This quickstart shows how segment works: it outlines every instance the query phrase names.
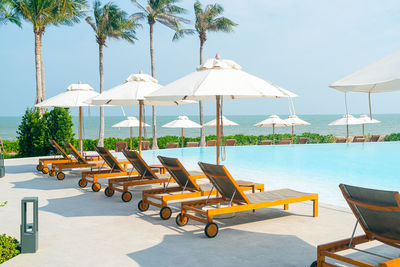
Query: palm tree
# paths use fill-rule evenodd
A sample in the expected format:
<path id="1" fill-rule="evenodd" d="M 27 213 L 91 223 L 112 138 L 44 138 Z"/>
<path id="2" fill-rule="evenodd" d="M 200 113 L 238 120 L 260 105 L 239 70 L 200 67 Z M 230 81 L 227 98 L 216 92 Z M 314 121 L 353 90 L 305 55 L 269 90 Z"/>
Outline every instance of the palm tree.
<path id="1" fill-rule="evenodd" d="M 175 31 L 178 31 L 182 23 L 188 23 L 190 21 L 180 16 L 187 11 L 175 4 L 181 0 L 147 0 L 147 3 L 145 7 L 139 4 L 137 0 L 130 0 L 135 3 L 142 11 L 131 15 L 135 17 L 148 19 L 147 20 L 148 25 L 149 23 L 150 43 L 151 72 L 153 78 L 155 78 L 154 48 L 153 43 L 153 37 L 154 25 L 158 22 L 162 24 Z M 153 136 L 152 149 L 158 149 L 157 139 L 156 118 L 156 110 L 154 105 L 152 108 L 153 126 L 152 124 Z"/>
<path id="2" fill-rule="evenodd" d="M 20 18 L 17 13 L 10 0 L 0 0 L 0 25 L 3 24 L 7 24 L 7 22 L 10 22 L 15 24 L 20 27 L 21 27 L 21 23 Z"/>
<path id="3" fill-rule="evenodd" d="M 221 16 L 224 11 L 223 7 L 218 4 L 209 4 L 203 10 L 202 5 L 198 0 L 194 4 L 194 11 L 196 19 L 195 24 L 195 30 L 187 29 L 179 29 L 173 39 L 178 39 L 184 36 L 184 35 L 196 33 L 198 34 L 200 42 L 200 65 L 203 64 L 203 51 L 204 45 L 207 39 L 207 32 L 233 32 L 233 27 L 238 25 L 229 19 Z M 203 105 L 202 101 L 199 101 L 200 124 L 203 125 L 204 123 Z M 202 126 L 200 134 L 201 137 L 200 142 L 200 146 L 205 146 L 205 130 Z"/>
<path id="4" fill-rule="evenodd" d="M 102 6 L 100 1 L 94 1 L 93 13 L 93 17 L 87 17 L 86 20 L 89 25 L 93 28 L 99 48 L 99 63 L 100 85 L 100 92 L 101 94 L 104 90 L 103 55 L 103 48 L 108 46 L 106 45 L 107 38 L 122 39 L 132 43 L 136 40 L 136 34 L 135 29 L 140 25 L 136 23 L 136 18 L 128 18 L 127 13 L 122 10 L 116 5 L 110 2 Z M 98 144 L 100 146 L 104 146 L 104 107 L 100 107 L 100 128 Z"/>
<path id="5" fill-rule="evenodd" d="M 80 18 L 84 15 L 87 4 L 85 0 L 60 0 L 56 1 L 52 0 L 10 0 L 18 15 L 33 25 L 33 30 L 35 37 L 35 57 L 36 79 L 36 99 L 35 103 L 41 103 L 45 98 L 45 82 L 42 49 L 42 38 L 46 28 L 51 25 L 71 25 L 79 21 Z"/>

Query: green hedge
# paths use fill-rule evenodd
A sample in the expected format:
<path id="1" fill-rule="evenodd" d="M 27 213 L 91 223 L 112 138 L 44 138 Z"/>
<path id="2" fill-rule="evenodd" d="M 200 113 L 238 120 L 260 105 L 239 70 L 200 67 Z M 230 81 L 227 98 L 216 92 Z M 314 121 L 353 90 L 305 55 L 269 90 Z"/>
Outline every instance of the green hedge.
<path id="1" fill-rule="evenodd" d="M 20 250 L 18 246 L 18 241 L 14 238 L 10 236 L 3 234 L 4 235 L 0 235 L 0 264 L 20 254 Z"/>
<path id="2" fill-rule="evenodd" d="M 400 133 L 393 133 L 389 135 L 388 135 L 385 137 L 385 141 L 400 141 Z"/>

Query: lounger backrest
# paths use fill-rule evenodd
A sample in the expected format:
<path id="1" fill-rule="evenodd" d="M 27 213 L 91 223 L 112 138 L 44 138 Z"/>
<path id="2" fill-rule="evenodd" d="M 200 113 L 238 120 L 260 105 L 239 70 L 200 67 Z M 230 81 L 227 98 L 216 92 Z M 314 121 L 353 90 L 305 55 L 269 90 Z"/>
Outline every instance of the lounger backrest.
<path id="1" fill-rule="evenodd" d="M 289 138 L 283 138 L 280 140 L 280 144 L 291 144 L 291 139 Z"/>
<path id="2" fill-rule="evenodd" d="M 58 143 L 54 140 L 49 139 L 48 141 L 49 141 L 53 148 L 59 152 L 62 156 L 64 159 L 69 160 L 70 160 L 70 158 L 68 154 L 60 147 Z"/>
<path id="3" fill-rule="evenodd" d="M 261 143 L 261 145 L 272 145 L 272 140 L 262 140 Z"/>
<path id="4" fill-rule="evenodd" d="M 235 146 L 236 144 L 236 139 L 227 139 L 225 145 L 228 146 Z"/>
<path id="5" fill-rule="evenodd" d="M 148 141 L 142 141 L 142 150 L 149 150 L 149 148 L 150 142 Z"/>
<path id="6" fill-rule="evenodd" d="M 206 142 L 206 146 L 208 147 L 212 146 L 216 146 L 216 140 L 209 140 Z"/>
<path id="7" fill-rule="evenodd" d="M 307 144 L 308 138 L 302 137 L 300 137 L 298 141 L 298 144 Z"/>
<path id="8" fill-rule="evenodd" d="M 336 143 L 346 143 L 346 138 L 337 138 L 336 141 Z"/>
<path id="9" fill-rule="evenodd" d="M 167 157 L 157 156 L 162 165 L 166 168 L 168 172 L 180 186 L 185 188 L 189 190 L 192 190 L 201 191 L 200 187 L 197 184 L 190 176 L 190 175 L 181 163 L 177 158 L 171 158 Z"/>
<path id="10" fill-rule="evenodd" d="M 124 150 L 123 153 L 128 160 L 138 172 L 141 177 L 143 178 L 154 179 L 158 179 L 157 175 L 154 172 L 147 164 L 143 159 L 138 152 L 133 150 L 133 151 Z"/>
<path id="11" fill-rule="evenodd" d="M 372 135 L 370 141 L 371 142 L 377 142 L 379 140 L 380 136 L 381 135 Z"/>
<path id="12" fill-rule="evenodd" d="M 107 165 L 113 170 L 117 170 L 122 172 L 126 172 L 126 171 L 121 165 L 118 161 L 109 151 L 109 150 L 104 147 L 94 146 L 95 151 L 99 154 Z"/>
<path id="13" fill-rule="evenodd" d="M 122 152 L 124 150 L 128 148 L 128 142 L 124 141 L 117 141 L 116 144 L 115 152 Z"/>
<path id="14" fill-rule="evenodd" d="M 215 187 L 217 189 L 224 199 L 229 200 L 233 198 L 233 202 L 244 203 L 250 204 L 251 203 L 246 196 L 240 189 L 238 185 L 223 165 L 218 165 L 199 162 L 198 164 L 204 173 L 210 180 Z"/>
<path id="15" fill-rule="evenodd" d="M 187 142 L 186 145 L 186 147 L 198 147 L 198 142 Z"/>
<path id="16" fill-rule="evenodd" d="M 394 191 L 388 191 L 371 189 L 341 184 L 339 186 L 348 204 L 369 238 L 370 237 L 374 237 L 382 242 L 389 243 L 387 242 L 399 244 L 400 242 L 400 196 L 398 192 Z"/>
<path id="17" fill-rule="evenodd" d="M 75 148 L 71 143 L 69 143 L 65 142 L 64 144 L 67 150 L 77 159 L 79 163 L 84 164 L 88 164 L 88 163 L 82 156 Z"/>
<path id="18" fill-rule="evenodd" d="M 177 148 L 179 147 L 179 144 L 177 143 L 167 143 L 165 147 L 166 149 Z"/>

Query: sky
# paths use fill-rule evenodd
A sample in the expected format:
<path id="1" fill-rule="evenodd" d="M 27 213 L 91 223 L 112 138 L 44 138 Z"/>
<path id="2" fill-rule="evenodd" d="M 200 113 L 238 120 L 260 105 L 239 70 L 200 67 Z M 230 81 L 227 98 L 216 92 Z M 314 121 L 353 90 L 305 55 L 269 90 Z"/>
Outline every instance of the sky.
<path id="1" fill-rule="evenodd" d="M 209 33 L 204 52 L 205 58 L 212 58 L 219 52 L 222 58 L 233 60 L 242 66 L 243 70 L 300 95 L 294 102 L 297 114 L 345 114 L 344 94 L 328 87 L 333 82 L 400 49 L 400 2 L 396 0 L 287 0 L 283 1 L 269 0 L 217 0 L 225 9 L 224 15 L 239 24 L 234 33 Z M 98 48 L 93 31 L 83 19 L 81 23 L 71 26 L 48 27 L 43 38 L 43 50 L 46 80 L 46 96 L 51 97 L 65 90 L 69 84 L 78 82 L 87 83 L 99 91 Z M 22 29 L 12 25 L 0 25 L 0 91 L 1 95 L 0 116 L 21 116 L 26 108 L 33 106 L 35 95 L 34 35 L 30 24 L 24 23 Z M 172 42 L 173 31 L 162 25 L 155 25 L 155 52 L 156 78 L 164 85 L 194 71 L 199 62 L 199 41 L 196 35 L 186 37 L 176 42 Z M 149 27 L 143 20 L 143 27 L 137 31 L 137 42 L 132 44 L 119 40 L 109 40 L 104 51 L 105 90 L 109 89 L 122 83 L 131 73 L 150 72 L 149 37 Z M 231 100 L 224 102 L 224 113 L 230 115 L 255 114 L 260 115 L 289 114 L 288 99 L 247 99 L 243 100 Z M 399 113 L 399 92 L 372 95 L 373 113 Z M 368 113 L 368 96 L 362 93 L 348 93 L 349 112 L 355 114 Z M 182 107 L 157 107 L 157 115 L 198 115 L 198 105 L 187 105 Z M 113 1 L 129 14 L 139 11 L 130 0 Z M 186 17 L 193 21 L 193 0 L 181 0 L 180 5 L 187 9 Z M 215 102 L 205 102 L 205 114 L 215 114 Z M 122 115 L 121 108 L 106 108 L 106 116 Z M 127 115 L 137 115 L 138 107 L 125 108 Z M 91 108 L 91 114 L 97 115 L 97 108 Z M 216 2 L 202 0 L 203 5 Z"/>

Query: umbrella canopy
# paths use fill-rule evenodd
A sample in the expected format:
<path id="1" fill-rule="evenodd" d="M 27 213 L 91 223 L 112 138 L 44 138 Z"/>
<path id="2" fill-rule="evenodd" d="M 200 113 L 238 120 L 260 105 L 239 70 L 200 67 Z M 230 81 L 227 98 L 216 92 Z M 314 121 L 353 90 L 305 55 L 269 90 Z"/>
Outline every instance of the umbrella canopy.
<path id="1" fill-rule="evenodd" d="M 79 128 L 80 144 L 80 149 L 81 155 L 83 152 L 82 129 L 82 107 L 91 105 L 86 102 L 90 99 L 99 95 L 89 84 L 84 84 L 78 83 L 76 84 L 72 84 L 67 87 L 66 92 L 61 93 L 42 102 L 35 105 L 35 107 L 43 108 L 52 107 L 60 107 L 64 108 L 79 107 L 79 118 L 80 124 Z"/>
<path id="2" fill-rule="evenodd" d="M 276 115 L 271 115 L 270 117 L 254 125 L 254 126 L 261 127 L 272 127 L 273 129 L 273 143 L 275 143 L 275 127 L 280 127 L 291 126 L 287 122 Z"/>
<path id="3" fill-rule="evenodd" d="M 124 127 L 128 128 L 135 127 L 139 127 L 139 120 L 135 117 L 127 117 L 127 119 L 117 123 L 118 124 L 115 124 L 111 127 L 117 128 Z M 148 127 L 151 126 L 147 124 L 143 122 L 142 122 L 142 127 Z"/>
<path id="4" fill-rule="evenodd" d="M 299 118 L 297 115 L 293 114 L 294 115 L 290 115 L 286 120 L 285 118 L 285 122 L 292 126 L 292 142 L 293 144 L 294 132 L 294 126 L 297 125 L 309 125 L 311 124 Z"/>
<path id="5" fill-rule="evenodd" d="M 274 98 L 279 97 L 289 97 L 287 93 L 282 91 L 280 87 L 276 86 L 271 83 L 243 71 L 241 66 L 230 60 L 223 60 L 217 55 L 215 59 L 209 59 L 202 65 L 198 67 L 196 71 L 185 76 L 148 95 L 146 98 L 156 100 L 170 100 L 174 101 L 181 100 L 216 100 L 216 115 L 217 119 L 216 128 L 217 134 L 216 154 L 217 164 L 219 164 L 220 158 L 220 151 L 219 147 L 221 142 L 220 131 L 221 120 L 220 116 L 222 115 L 221 104 L 223 99 L 266 97 Z"/>
<path id="6" fill-rule="evenodd" d="M 347 139 L 349 136 L 349 125 L 356 125 L 363 124 L 362 120 L 356 118 L 349 114 L 346 114 L 341 118 L 330 123 L 329 125 L 332 126 L 342 125 L 346 125 L 347 135 Z"/>
<path id="7" fill-rule="evenodd" d="M 181 143 L 182 149 L 184 146 L 183 128 L 199 128 L 203 127 L 199 124 L 195 122 L 190 120 L 187 116 L 180 116 L 175 120 L 170 122 L 162 126 L 162 127 L 169 128 L 181 128 Z"/>
<path id="8" fill-rule="evenodd" d="M 237 126 L 238 124 L 230 120 L 229 120 L 224 116 L 221 117 L 222 125 L 225 126 Z M 216 127 L 216 119 L 212 120 L 207 123 L 203 125 L 205 126 L 210 127 Z"/>

